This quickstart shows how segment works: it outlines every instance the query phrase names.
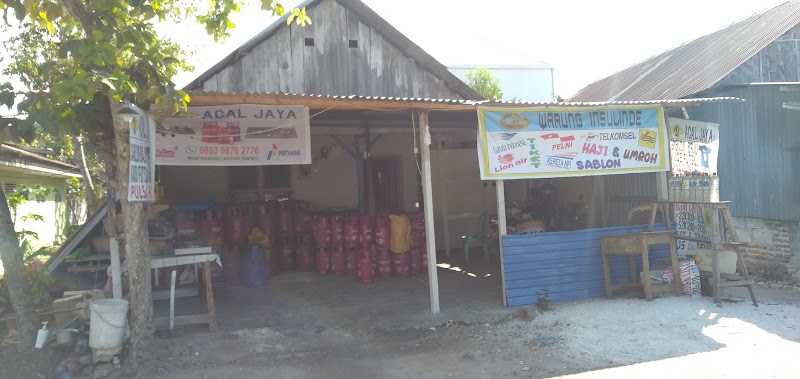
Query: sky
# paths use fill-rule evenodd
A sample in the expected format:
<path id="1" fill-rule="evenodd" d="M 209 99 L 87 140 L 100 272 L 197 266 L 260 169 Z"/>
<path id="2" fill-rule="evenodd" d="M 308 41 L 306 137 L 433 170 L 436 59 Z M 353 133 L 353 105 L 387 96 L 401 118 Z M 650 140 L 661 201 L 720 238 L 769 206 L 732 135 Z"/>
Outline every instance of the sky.
<path id="1" fill-rule="evenodd" d="M 784 2 L 784 0 L 672 0 L 668 2 L 641 0 L 549 1 L 525 0 L 362 0 L 401 32 L 443 64 L 493 63 L 502 64 L 502 58 L 510 55 L 547 63 L 555 67 L 555 94 L 567 98 L 588 84 L 669 49 L 725 27 L 737 21 Z M 270 24 L 273 20 L 256 8 L 246 8 L 233 19 L 237 27 L 223 44 L 215 45 L 211 38 L 205 38 L 203 29 L 184 25 L 167 27 L 163 31 L 173 38 L 182 40 L 189 49 L 198 52 L 190 59 L 196 67 L 195 73 L 182 73 L 175 81 L 180 85 L 187 83 Z M 281 2 L 288 10 L 301 2 L 293 0 Z M 313 21 L 313 12 L 308 12 Z"/>

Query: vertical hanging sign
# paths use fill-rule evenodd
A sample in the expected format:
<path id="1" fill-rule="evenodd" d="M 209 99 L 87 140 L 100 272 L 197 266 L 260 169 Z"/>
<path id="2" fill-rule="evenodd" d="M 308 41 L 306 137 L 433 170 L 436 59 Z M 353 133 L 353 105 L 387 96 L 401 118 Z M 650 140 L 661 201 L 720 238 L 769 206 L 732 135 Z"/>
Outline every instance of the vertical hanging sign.
<path id="1" fill-rule="evenodd" d="M 155 123 L 155 119 L 139 108 L 135 108 L 138 114 L 130 120 L 129 125 L 130 132 L 129 137 L 130 150 L 129 165 L 129 180 L 128 201 L 133 202 L 154 202 L 155 152 L 154 145 Z"/>

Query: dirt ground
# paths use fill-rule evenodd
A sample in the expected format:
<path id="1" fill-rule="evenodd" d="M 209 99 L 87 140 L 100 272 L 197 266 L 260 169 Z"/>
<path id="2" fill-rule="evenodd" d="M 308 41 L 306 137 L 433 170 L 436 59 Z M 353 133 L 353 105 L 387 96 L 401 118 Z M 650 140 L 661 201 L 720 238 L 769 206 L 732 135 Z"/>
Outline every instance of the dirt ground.
<path id="1" fill-rule="evenodd" d="M 352 278 L 319 277 L 308 272 L 277 275 L 264 288 L 216 288 L 219 331 L 211 332 L 202 326 L 188 328 L 178 337 L 153 340 L 139 358 L 140 378 L 441 378 L 572 377 L 579 378 L 672 377 L 800 377 L 800 367 L 793 363 L 800 352 L 800 288 L 771 283 L 756 287 L 760 307 L 753 307 L 738 288 L 724 293 L 731 301 L 718 308 L 707 298 L 665 296 L 649 302 L 639 299 L 598 299 L 553 305 L 543 312 L 534 307 L 507 309 L 499 304 L 499 277 L 490 266 L 472 265 L 469 271 L 454 267 L 439 268 L 443 312 L 434 316 L 429 311 L 427 277 L 379 280 L 365 287 Z M 0 378 L 55 378 L 55 367 L 62 358 L 57 350 L 45 350 L 26 355 L 8 347 L 0 347 Z M 197 298 L 178 300 L 178 309 L 185 312 L 203 309 Z M 157 312 L 164 312 L 164 304 L 157 304 Z"/>
<path id="2" fill-rule="evenodd" d="M 242 297 L 255 299 L 235 315 L 222 312 L 220 330 L 211 334 L 201 328 L 189 330 L 180 338 L 155 340 L 144 356 L 142 377 L 177 378 L 242 378 L 265 377 L 294 378 L 413 378 L 598 377 L 742 377 L 800 377 L 800 368 L 792 364 L 800 351 L 800 288 L 761 285 L 756 290 L 761 303 L 757 309 L 744 299 L 746 292 L 730 290 L 724 294 L 735 301 L 717 307 L 707 298 L 665 296 L 650 302 L 638 299 L 605 300 L 601 299 L 553 305 L 542 313 L 536 307 L 506 309 L 492 302 L 493 296 L 484 296 L 482 306 L 462 297 L 448 307 L 444 301 L 442 315 L 434 316 L 427 312 L 427 296 L 413 292 L 427 289 L 424 277 L 400 283 L 385 281 L 375 285 L 406 286 L 411 296 L 400 296 L 395 288 L 387 293 L 397 298 L 365 297 L 366 303 L 355 301 L 358 291 L 380 291 L 375 288 L 336 282 L 342 278 L 328 278 L 306 281 L 303 275 L 276 276 L 266 296 L 258 290 L 228 289 L 225 302 L 241 303 Z M 488 278 L 485 282 L 453 281 L 466 278 L 463 272 L 439 269 L 445 286 L 457 284 L 472 295 L 487 295 L 476 288 L 493 288 Z M 262 306 L 265 299 L 271 300 L 273 307 Z M 325 294 L 335 288 L 339 295 Z M 354 296 L 349 302 L 339 296 Z M 443 289 L 443 299 L 451 292 Z M 421 297 L 422 302 L 408 300 Z"/>

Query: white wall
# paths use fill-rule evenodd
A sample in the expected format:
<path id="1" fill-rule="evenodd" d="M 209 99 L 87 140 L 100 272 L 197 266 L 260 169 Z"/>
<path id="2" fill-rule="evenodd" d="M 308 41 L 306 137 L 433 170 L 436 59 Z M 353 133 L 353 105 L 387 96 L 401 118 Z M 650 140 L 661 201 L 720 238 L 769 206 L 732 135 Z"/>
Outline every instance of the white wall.
<path id="1" fill-rule="evenodd" d="M 66 183 L 64 179 L 55 178 L 25 177 L 14 174 L 14 176 L 4 176 L 0 173 L 0 182 L 4 186 L 9 183 L 15 184 L 16 191 L 23 187 L 34 188 L 38 185 L 53 190 L 49 193 L 44 202 L 37 202 L 35 197 L 31 196 L 28 201 L 18 207 L 16 213 L 15 228 L 17 232 L 25 230 L 38 233 L 38 241 L 32 241 L 35 248 L 54 245 L 58 238 L 62 234 L 67 221 L 66 208 Z M 31 214 L 42 216 L 45 220 L 39 221 L 29 218 L 25 222 L 21 218 Z M 56 201 L 56 191 L 60 192 L 60 202 Z"/>
<path id="2" fill-rule="evenodd" d="M 503 93 L 503 100 L 538 101 L 554 101 L 555 99 L 552 67 L 527 66 L 507 66 L 492 65 L 483 67 L 488 69 L 499 79 L 499 83 Z M 467 82 L 465 71 L 479 67 L 470 65 L 452 65 L 447 67 L 454 75 L 463 81 Z"/>

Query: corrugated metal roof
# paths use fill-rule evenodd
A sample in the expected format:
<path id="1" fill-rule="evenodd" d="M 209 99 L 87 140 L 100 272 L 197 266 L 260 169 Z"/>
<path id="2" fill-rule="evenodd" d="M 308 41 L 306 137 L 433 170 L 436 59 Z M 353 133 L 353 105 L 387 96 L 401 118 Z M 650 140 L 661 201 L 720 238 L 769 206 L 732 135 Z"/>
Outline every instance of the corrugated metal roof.
<path id="1" fill-rule="evenodd" d="M 790 1 L 752 16 L 714 33 L 704 36 L 672 49 L 589 85 L 578 92 L 569 100 L 578 101 L 635 100 L 663 98 L 680 98 L 694 95 L 711 87 L 768 45 L 800 22 L 800 1 Z"/>
<path id="2" fill-rule="evenodd" d="M 445 86 L 466 99 L 483 99 L 483 97 L 454 75 L 441 63 L 417 45 L 360 0 L 335 0 L 341 5 L 357 14 L 361 22 L 381 33 L 384 38 L 419 65 L 444 82 Z M 275 34 L 279 28 L 287 26 L 289 11 L 283 16 L 199 76 L 184 87 L 184 91 L 202 88 L 203 83 L 214 75 L 242 57 L 254 48 Z M 307 0 L 297 6 L 297 8 L 310 8 L 324 0 Z M 313 12 L 309 12 L 309 16 L 313 18 Z"/>
<path id="3" fill-rule="evenodd" d="M 328 95 L 254 92 L 232 93 L 217 91 L 189 91 L 192 100 L 191 105 L 196 106 L 231 104 L 287 104 L 324 107 L 337 105 L 342 108 L 348 108 L 348 102 L 358 102 L 371 103 L 375 106 L 389 106 L 393 108 L 449 109 L 453 110 L 473 108 L 478 105 L 508 107 L 576 107 L 626 105 L 653 105 L 676 106 L 688 105 L 711 102 L 741 102 L 745 100 L 735 97 L 719 97 L 688 99 L 671 99 L 627 101 L 581 102 L 532 102 L 510 101 L 480 101 L 453 99 L 414 98 L 406 97 L 383 97 L 348 95 Z"/>

